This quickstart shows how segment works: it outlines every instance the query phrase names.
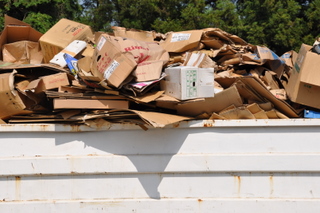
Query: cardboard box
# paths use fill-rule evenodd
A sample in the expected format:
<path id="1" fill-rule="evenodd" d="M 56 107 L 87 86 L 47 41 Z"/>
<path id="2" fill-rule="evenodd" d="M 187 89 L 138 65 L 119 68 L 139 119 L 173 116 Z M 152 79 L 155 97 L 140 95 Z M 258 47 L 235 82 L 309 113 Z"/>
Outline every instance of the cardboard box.
<path id="1" fill-rule="evenodd" d="M 101 82 L 102 81 L 106 81 L 108 85 L 115 87 L 119 87 L 124 80 L 129 76 L 137 64 L 134 59 L 132 53 L 128 52 L 123 52 L 116 46 L 110 41 L 110 36 L 106 34 L 102 34 L 99 39 L 93 56 L 92 61 L 91 71 L 94 76 L 99 78 Z"/>
<path id="2" fill-rule="evenodd" d="M 160 43 L 160 44 L 163 48 L 169 52 L 176 52 L 174 53 L 184 52 L 190 50 L 199 46 L 200 42 L 203 32 L 202 30 L 192 30 L 188 31 L 174 32 L 169 33 L 165 41 Z"/>
<path id="3" fill-rule="evenodd" d="M 33 90 L 35 94 L 36 93 L 39 93 L 46 90 L 58 88 L 61 86 L 69 85 L 69 82 L 68 77 L 66 73 L 56 73 L 58 74 L 54 74 L 41 77 L 29 83 L 28 87 L 25 89 L 29 90 Z"/>
<path id="4" fill-rule="evenodd" d="M 165 68 L 165 73 L 167 76 L 164 82 L 164 88 L 162 88 L 165 92 L 165 94 L 176 98 L 180 100 L 185 100 L 197 98 L 214 97 L 214 68 L 201 68 L 186 66 L 179 66 L 177 67 Z"/>
<path id="5" fill-rule="evenodd" d="M 7 44 L 4 44 L 3 47 L 2 51 L 3 59 L 4 62 L 9 62 L 19 64 L 37 64 L 42 63 L 43 57 L 40 47 L 39 43 L 37 42 L 27 41 L 23 40 L 25 41 L 20 41 Z"/>
<path id="6" fill-rule="evenodd" d="M 169 59 L 169 55 L 167 51 L 160 46 L 155 42 L 147 42 L 124 38 L 120 37 L 109 36 L 105 37 L 112 43 L 119 48 L 121 52 L 126 53 L 131 53 L 133 57 L 137 64 L 137 67 L 133 70 L 132 74 L 137 82 L 142 82 L 155 80 L 160 78 L 163 67 L 163 65 L 167 63 Z"/>
<path id="7" fill-rule="evenodd" d="M 58 22 L 43 35 L 39 40 L 40 44 L 43 54 L 44 58 L 44 62 L 47 63 L 57 54 L 70 44 L 72 41 L 77 40 L 87 41 L 93 37 L 93 33 L 90 26 L 66 19 L 62 19 Z"/>
<path id="8" fill-rule="evenodd" d="M 16 71 L 12 71 L 14 72 L 0 74 L 0 118 L 3 119 L 9 118 L 10 116 L 20 114 L 30 113 L 30 111 L 25 110 L 26 106 L 22 98 L 22 94 L 18 94 L 20 93 L 18 91 L 14 89 L 14 76 L 16 73 Z"/>
<path id="9" fill-rule="evenodd" d="M 27 41 L 38 42 L 38 41 L 43 34 L 32 28 L 30 25 L 19 20 L 6 15 L 5 16 L 5 26 L 0 36 L 0 59 L 3 60 L 2 51 L 4 45 L 7 44 L 20 41 Z"/>
<path id="10" fill-rule="evenodd" d="M 294 64 L 294 67 L 287 84 L 286 89 L 287 94 L 290 100 L 297 103 L 308 106 L 320 109 L 320 75 L 319 77 L 320 69 L 320 55 L 309 50 L 313 47 L 305 44 L 302 44 L 297 58 Z"/>
<path id="11" fill-rule="evenodd" d="M 54 109 L 128 109 L 128 101 L 124 100 L 100 100 L 72 99 L 65 99 L 55 98 L 53 104 L 54 102 Z"/>
<path id="12" fill-rule="evenodd" d="M 176 105 L 176 107 L 178 114 L 182 115 L 191 116 L 197 116 L 201 114 L 206 113 L 210 115 L 215 112 L 217 113 L 229 106 L 233 105 L 237 107 L 241 106 L 243 104 L 242 99 L 239 94 L 237 89 L 234 85 L 216 94 L 215 95 L 215 96 L 211 98 L 207 98 L 200 100 L 189 101 Z"/>

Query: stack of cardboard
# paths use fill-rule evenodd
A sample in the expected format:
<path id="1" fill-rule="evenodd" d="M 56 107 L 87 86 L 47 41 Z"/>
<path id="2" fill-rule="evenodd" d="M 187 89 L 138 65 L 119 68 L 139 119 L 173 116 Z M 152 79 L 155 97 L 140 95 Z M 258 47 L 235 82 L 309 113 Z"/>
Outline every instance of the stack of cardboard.
<path id="1" fill-rule="evenodd" d="M 108 124 L 112 122 L 135 123 L 143 128 L 147 125 L 155 127 L 161 127 L 184 120 L 201 119 L 285 119 L 302 117 L 301 112 L 305 109 L 320 109 L 320 103 L 317 98 L 320 81 L 316 74 L 320 55 L 311 51 L 312 47 L 303 44 L 299 53 L 289 52 L 280 57 L 266 47 L 253 45 L 236 36 L 217 28 L 211 28 L 162 34 L 151 31 L 131 30 L 120 27 L 113 27 L 114 33 L 93 32 L 89 26 L 70 20 L 62 19 L 43 35 L 29 25 L 6 15 L 5 27 L 0 36 L 1 57 L 0 70 L 1 88 L 0 117 L 4 123 L 60 122 L 96 126 Z"/>

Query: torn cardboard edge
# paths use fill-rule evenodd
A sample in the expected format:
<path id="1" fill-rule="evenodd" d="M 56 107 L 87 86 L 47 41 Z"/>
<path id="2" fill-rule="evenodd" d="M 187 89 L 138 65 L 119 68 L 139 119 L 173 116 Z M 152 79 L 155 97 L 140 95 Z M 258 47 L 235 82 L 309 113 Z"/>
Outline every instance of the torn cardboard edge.
<path id="1" fill-rule="evenodd" d="M 144 121 L 149 125 L 156 128 L 162 128 L 168 125 L 180 122 L 182 121 L 194 119 L 195 118 L 190 117 L 177 115 L 162 113 L 157 112 L 153 112 L 134 110 L 120 110 L 121 111 L 125 111 L 132 112 L 136 114 Z M 119 110 L 112 110 L 109 112 L 114 112 L 119 111 Z"/>

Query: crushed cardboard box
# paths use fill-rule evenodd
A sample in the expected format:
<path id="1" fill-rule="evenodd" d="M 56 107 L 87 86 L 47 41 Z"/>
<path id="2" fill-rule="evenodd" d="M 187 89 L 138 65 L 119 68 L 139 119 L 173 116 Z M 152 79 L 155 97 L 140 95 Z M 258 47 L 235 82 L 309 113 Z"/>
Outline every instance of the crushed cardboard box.
<path id="1" fill-rule="evenodd" d="M 319 109 L 320 107 L 320 79 L 319 75 L 320 67 L 320 57 L 318 54 L 311 51 L 312 46 L 304 44 L 302 44 L 296 60 L 293 67 L 293 71 L 291 73 L 286 90 L 291 101 L 308 106 Z"/>

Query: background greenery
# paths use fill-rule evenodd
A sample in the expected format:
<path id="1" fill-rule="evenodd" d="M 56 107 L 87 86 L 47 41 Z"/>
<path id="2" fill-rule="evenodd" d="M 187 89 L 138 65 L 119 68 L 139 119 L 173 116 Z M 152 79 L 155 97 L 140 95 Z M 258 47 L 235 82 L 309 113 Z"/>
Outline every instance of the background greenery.
<path id="1" fill-rule="evenodd" d="M 308 1 L 300 0 L 252 0 L 248 1 L 240 0 L 140 0 L 133 1 L 129 0 L 29 0 L 0 0 L 0 26 L 3 30 L 3 18 L 5 14 L 16 18 L 30 24 L 36 29 L 44 33 L 59 20 L 63 17 L 90 25 L 96 31 L 110 31 L 112 25 L 145 30 L 154 30 L 158 32 L 165 33 L 169 31 L 178 31 L 211 27 L 216 27 L 228 32 L 239 36 L 248 42 L 255 45 L 265 45 L 280 55 L 289 50 L 293 49 L 298 51 L 302 43 L 306 43 L 312 45 L 314 41 L 320 34 L 320 0 L 312 0 Z"/>

